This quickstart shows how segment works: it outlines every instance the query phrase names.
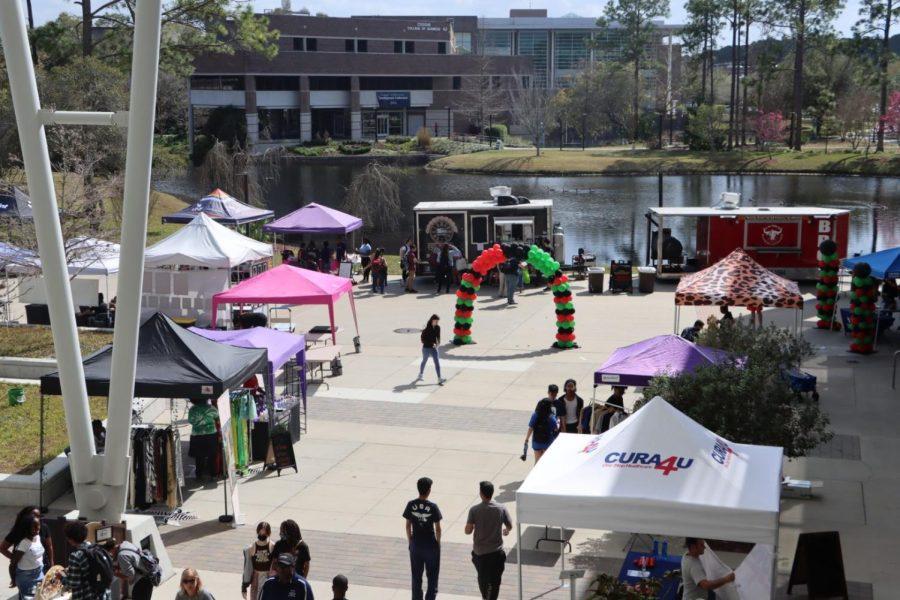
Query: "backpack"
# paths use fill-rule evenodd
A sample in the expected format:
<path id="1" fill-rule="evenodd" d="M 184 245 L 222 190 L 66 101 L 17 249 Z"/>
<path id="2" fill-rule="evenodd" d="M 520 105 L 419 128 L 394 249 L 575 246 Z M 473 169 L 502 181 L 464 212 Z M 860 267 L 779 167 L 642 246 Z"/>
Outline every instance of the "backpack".
<path id="1" fill-rule="evenodd" d="M 105 549 L 95 544 L 92 544 L 85 547 L 82 551 L 87 560 L 88 572 L 87 583 L 93 594 L 98 597 L 103 597 L 110 588 L 114 575 L 113 559 Z"/>
<path id="2" fill-rule="evenodd" d="M 142 549 L 139 553 L 129 549 L 121 550 L 123 551 L 138 555 L 139 559 L 137 565 L 143 576 L 152 583 L 154 587 L 158 587 L 161 583 L 162 579 L 162 569 L 157 558 L 148 549 Z"/>
<path id="3" fill-rule="evenodd" d="M 549 417 L 544 419 L 538 420 L 533 428 L 533 437 L 535 442 L 543 444 L 551 442 L 551 426 Z"/>

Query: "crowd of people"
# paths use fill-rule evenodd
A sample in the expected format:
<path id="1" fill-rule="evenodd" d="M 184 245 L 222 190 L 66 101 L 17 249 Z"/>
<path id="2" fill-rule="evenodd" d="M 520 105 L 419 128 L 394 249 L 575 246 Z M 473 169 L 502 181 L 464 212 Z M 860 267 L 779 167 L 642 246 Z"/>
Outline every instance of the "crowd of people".
<path id="1" fill-rule="evenodd" d="M 564 382 L 563 394 L 559 396 L 559 387 L 555 384 L 549 384 L 546 398 L 539 400 L 530 418 L 526 434 L 522 461 L 526 458 L 529 441 L 537 463 L 560 433 L 590 434 L 594 435 L 603 433 L 624 420 L 627 416 L 623 401 L 625 386 L 613 386 L 613 393 L 602 403 L 586 403 L 578 394 L 575 380 L 569 379 Z"/>
<path id="2" fill-rule="evenodd" d="M 319 247 L 314 240 L 298 246 L 296 251 L 286 248 L 282 249 L 282 263 L 325 273 L 337 273 L 340 264 L 347 257 L 347 247 L 344 239 L 338 238 L 333 246 L 326 240 Z"/>

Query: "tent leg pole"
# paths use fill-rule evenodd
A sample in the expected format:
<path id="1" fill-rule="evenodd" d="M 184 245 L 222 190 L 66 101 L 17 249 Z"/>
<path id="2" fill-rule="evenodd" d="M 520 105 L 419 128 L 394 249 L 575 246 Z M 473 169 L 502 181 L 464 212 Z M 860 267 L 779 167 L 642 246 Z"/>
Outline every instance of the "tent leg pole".
<path id="1" fill-rule="evenodd" d="M 521 527 L 521 523 L 517 522 L 517 559 L 518 581 L 518 596 L 519 600 L 523 600 L 523 576 L 522 553 L 521 548 L 522 542 Z"/>

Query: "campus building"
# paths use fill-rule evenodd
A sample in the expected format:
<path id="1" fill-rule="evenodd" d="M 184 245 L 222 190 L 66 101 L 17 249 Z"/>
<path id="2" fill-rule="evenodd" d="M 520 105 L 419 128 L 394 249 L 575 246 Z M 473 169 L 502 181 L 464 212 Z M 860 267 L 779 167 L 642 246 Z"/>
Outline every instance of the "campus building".
<path id="1" fill-rule="evenodd" d="M 493 89 L 510 90 L 520 86 L 560 87 L 587 62 L 604 59 L 603 51 L 589 49 L 588 41 L 601 36 L 617 36 L 617 27 L 599 28 L 592 18 L 549 18 L 545 10 L 511 10 L 509 19 L 483 18 L 472 16 L 356 16 L 340 18 L 299 14 L 269 14 L 270 27 L 280 32 L 278 53 L 272 60 L 250 53 L 198 57 L 190 84 L 190 120 L 192 131 L 199 132 L 213 108 L 234 107 L 245 114 L 248 140 L 253 144 L 304 142 L 326 136 L 337 139 L 370 139 L 396 135 L 413 135 L 424 126 L 434 134 L 467 133 L 471 128 L 468 110 L 475 92 L 486 80 Z M 661 23 L 654 43 L 659 45 L 669 30 Z"/>

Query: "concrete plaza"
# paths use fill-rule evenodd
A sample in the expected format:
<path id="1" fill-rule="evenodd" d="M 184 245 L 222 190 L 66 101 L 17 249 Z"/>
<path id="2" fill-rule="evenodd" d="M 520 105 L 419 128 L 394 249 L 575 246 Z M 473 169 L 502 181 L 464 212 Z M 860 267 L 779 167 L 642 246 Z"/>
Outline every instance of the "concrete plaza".
<path id="1" fill-rule="evenodd" d="M 423 475 L 434 479 L 433 499 L 444 512 L 440 599 L 479 597 L 469 553 L 472 541 L 463 531 L 468 507 L 477 501 L 477 483 L 484 478 L 495 482 L 497 497 L 515 517 L 515 491 L 534 463 L 519 460 L 530 412 L 549 384 L 575 378 L 586 401 L 592 394 L 593 371 L 618 347 L 673 330 L 673 286 L 662 284 L 651 295 L 591 295 L 583 282 L 573 282 L 579 350 L 550 350 L 555 328 L 550 294 L 534 288 L 517 297 L 518 304 L 510 307 L 487 286 L 477 302 L 473 335 L 476 345 L 452 347 L 453 295 L 434 296 L 431 282 L 419 281 L 420 294 L 404 294 L 398 281 L 391 280 L 386 296 L 373 296 L 367 288 L 357 288 L 362 353 L 352 352 L 352 320 L 347 301 L 338 302 L 337 319 L 343 328 L 337 343 L 344 345 L 343 374 L 310 389 L 309 428 L 295 448 L 300 472 L 264 473 L 245 479 L 240 486 L 241 507 L 247 526 L 236 529 L 217 523 L 223 507 L 222 489 L 189 487 L 185 508 L 199 519 L 161 528 L 175 568 L 194 566 L 217 599 L 239 598 L 241 549 L 253 541 L 255 522 L 296 519 L 313 554 L 310 575 L 317 597 L 330 599 L 330 580 L 337 572 L 347 575 L 353 600 L 409 598 L 409 566 L 401 514 L 406 501 L 416 496 L 415 481 Z M 813 499 L 782 501 L 778 567 L 782 584 L 790 570 L 799 533 L 836 530 L 841 534 L 844 564 L 852 598 L 894 599 L 900 586 L 900 465 L 895 458 L 900 452 L 899 393 L 891 389 L 891 353 L 897 348 L 886 342 L 874 356 L 849 355 L 844 335 L 811 329 L 814 302 L 808 293 L 805 334 L 819 353 L 805 368 L 817 376 L 822 405 L 831 417 L 835 440 L 805 459 L 785 461 L 784 470 L 789 476 L 822 482 Z M 568 599 L 570 591 L 559 589 L 559 545 L 542 544 L 539 552 L 533 548 L 545 529 L 528 526 L 523 544 L 526 598 Z M 568 532 L 578 566 L 618 573 L 629 533 L 579 530 Z M 421 353 L 418 333 L 433 312 L 442 318 L 441 362 L 447 383 L 439 387 L 430 362 L 423 382 L 415 382 Z M 517 598 L 514 538 L 507 541 L 508 562 L 501 598 Z M 304 307 L 293 312 L 299 331 L 328 320 L 323 307 Z M 714 313 L 711 309 L 684 309 L 681 326 Z M 766 320 L 794 324 L 794 314 L 775 310 L 765 312 Z M 72 497 L 63 497 L 52 507 L 56 513 L 72 506 Z M 174 577 L 158 595 L 169 599 L 178 584 Z M 670 539 L 670 553 L 680 553 L 682 539 Z M 6 568 L 0 569 L 0 589 L 6 589 Z M 741 556 L 725 554 L 722 559 L 735 564 Z"/>

